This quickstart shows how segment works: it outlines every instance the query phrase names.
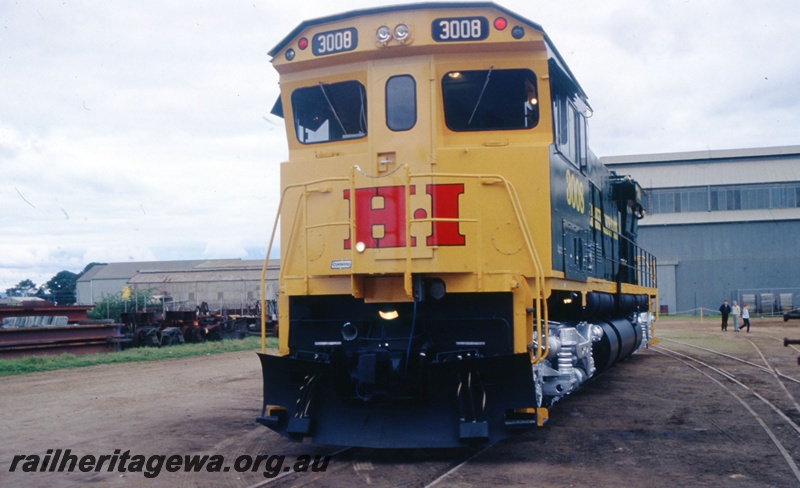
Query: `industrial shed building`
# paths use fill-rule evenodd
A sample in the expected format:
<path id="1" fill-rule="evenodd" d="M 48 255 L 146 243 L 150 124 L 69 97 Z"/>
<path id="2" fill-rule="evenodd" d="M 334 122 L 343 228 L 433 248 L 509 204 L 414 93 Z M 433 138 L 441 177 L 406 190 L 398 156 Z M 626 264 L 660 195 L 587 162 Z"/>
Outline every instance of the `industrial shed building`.
<path id="1" fill-rule="evenodd" d="M 130 262 L 100 264 L 96 265 L 78 278 L 76 288 L 76 299 L 78 305 L 93 305 L 102 300 L 105 296 L 119 294 L 127 284 L 139 271 L 148 270 L 163 270 L 174 271 L 191 268 L 206 261 L 200 260 L 191 261 Z"/>
<path id="2" fill-rule="evenodd" d="M 120 294 L 125 286 L 135 291 L 150 290 L 152 294 L 162 300 L 167 310 L 193 310 L 205 301 L 211 309 L 239 310 L 253 308 L 260 297 L 263 260 L 224 259 L 220 260 L 200 260 L 112 263 L 96 266 L 79 278 L 77 284 L 77 303 L 84 305 L 93 305 L 108 295 Z M 273 301 L 276 297 L 279 268 L 279 260 L 270 260 L 265 283 L 266 298 Z"/>
<path id="3" fill-rule="evenodd" d="M 640 221 L 640 244 L 657 257 L 659 299 L 662 312 L 678 313 L 718 309 L 724 298 L 749 304 L 754 313 L 777 313 L 784 309 L 800 307 L 800 146 L 778 147 L 605 157 L 602 161 L 619 174 L 631 175 L 645 189 L 647 216 Z"/>

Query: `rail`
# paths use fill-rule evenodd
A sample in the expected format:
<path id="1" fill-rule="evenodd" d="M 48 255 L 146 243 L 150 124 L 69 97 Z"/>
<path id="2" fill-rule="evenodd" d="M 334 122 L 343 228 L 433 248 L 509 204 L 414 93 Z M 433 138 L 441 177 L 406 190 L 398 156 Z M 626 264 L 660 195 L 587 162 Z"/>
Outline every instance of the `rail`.
<path id="1" fill-rule="evenodd" d="M 630 255 L 632 259 L 628 260 L 621 258 L 615 263 L 618 265 L 618 281 L 621 283 L 637 285 L 652 288 L 657 288 L 657 260 L 654 256 L 640 247 L 632 240 L 627 237 L 617 233 L 619 242 L 624 243 L 631 250 Z M 622 244 L 620 246 L 618 254 L 621 254 Z"/>
<path id="2" fill-rule="evenodd" d="M 292 243 L 301 219 L 303 223 L 303 277 L 304 289 L 308 292 L 309 275 L 308 268 L 308 231 L 314 228 L 349 225 L 351 236 L 356 236 L 356 223 L 353 217 L 356 213 L 356 171 L 363 173 L 354 166 L 349 177 L 330 177 L 287 186 L 283 189 L 277 211 L 261 276 L 262 283 L 261 290 L 262 311 L 265 309 L 265 283 L 268 263 L 281 214 L 289 191 L 297 189 L 302 190 L 294 210 L 290 240 L 287 244 L 286 254 L 287 262 L 293 247 Z M 545 298 L 544 270 L 532 237 L 515 188 L 504 176 L 488 174 L 484 175 L 449 173 L 411 173 L 409 167 L 405 164 L 403 178 L 406 215 L 404 217 L 407 237 L 405 244 L 404 288 L 407 295 L 413 297 L 412 274 L 412 251 L 410 233 L 412 224 L 421 223 L 454 222 L 478 225 L 477 234 L 482 235 L 482 223 L 480 219 L 472 218 L 442 218 L 438 217 L 418 218 L 412 216 L 410 201 L 412 179 L 446 179 L 473 180 L 484 186 L 502 185 L 522 234 L 526 251 L 533 268 L 534 288 L 533 327 L 538 337 L 545 337 L 548 329 L 548 312 Z M 348 183 L 350 190 L 350 218 L 346 221 L 336 221 L 312 225 L 308 225 L 308 209 L 307 200 L 310 193 L 331 193 L 332 188 L 323 186 L 334 182 Z M 537 362 L 545 358 L 548 353 L 546 341 L 536 341 L 531 360 Z M 476 252 L 476 272 L 480 289 L 484 273 L 490 272 L 484 268 L 481 252 Z M 262 351 L 266 353 L 266 316 L 262 313 L 261 319 L 262 341 Z M 287 267 L 282 265 L 279 275 L 279 283 L 283 284 L 286 278 L 285 271 Z M 356 245 L 351 245 L 351 259 L 355 262 Z M 351 274 L 351 288 L 355 290 L 355 276 Z"/>

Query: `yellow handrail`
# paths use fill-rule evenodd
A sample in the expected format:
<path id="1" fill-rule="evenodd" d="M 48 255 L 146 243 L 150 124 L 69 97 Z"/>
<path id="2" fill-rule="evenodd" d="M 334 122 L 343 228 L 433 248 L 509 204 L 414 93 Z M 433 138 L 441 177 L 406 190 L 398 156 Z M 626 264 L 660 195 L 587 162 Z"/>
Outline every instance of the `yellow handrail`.
<path id="1" fill-rule="evenodd" d="M 301 187 L 306 189 L 303 193 L 307 193 L 307 186 L 325 182 L 338 181 L 347 181 L 349 178 L 335 177 L 333 178 L 325 178 L 304 183 L 286 186 L 282 191 L 277 210 L 264 263 L 261 274 L 260 298 L 261 306 L 261 313 L 260 317 L 262 353 L 266 353 L 266 302 L 265 289 L 269 258 L 272 248 L 286 194 L 291 189 Z M 279 285 L 283 280 L 284 266 L 280 266 L 279 275 Z"/>
<path id="2" fill-rule="evenodd" d="M 288 192 L 293 189 L 302 188 L 303 192 L 294 213 L 290 241 L 287 245 L 287 254 L 292 247 L 290 242 L 295 236 L 300 214 L 302 211 L 304 243 L 303 249 L 304 257 L 303 279 L 306 292 L 308 292 L 309 276 L 307 258 L 308 238 L 307 234 L 309 229 L 337 225 L 350 225 L 351 236 L 356 236 L 355 219 L 351 216 L 355 215 L 355 174 L 356 170 L 354 166 L 349 177 L 330 177 L 286 186 L 282 192 L 261 276 L 261 322 L 262 352 L 266 352 L 266 307 L 265 286 L 268 263 L 282 209 Z M 475 179 L 485 185 L 501 183 L 504 187 L 519 227 L 523 235 L 526 249 L 534 269 L 535 291 L 535 330 L 539 338 L 532 361 L 537 362 L 545 358 L 548 352 L 546 337 L 548 326 L 548 313 L 547 304 L 544 298 L 544 271 L 523 212 L 514 186 L 503 176 L 490 174 L 484 175 L 452 173 L 425 173 L 411 174 L 408 165 L 405 165 L 404 178 L 404 185 L 406 204 L 406 213 L 405 217 L 406 235 L 410 236 L 411 224 L 417 222 L 449 222 L 480 223 L 478 219 L 452 218 L 428 218 L 420 219 L 412 218 L 409 202 L 411 181 L 416 178 L 448 178 Z M 349 183 L 351 192 L 350 205 L 350 217 L 348 221 L 332 222 L 320 224 L 308 225 L 307 204 L 307 193 L 321 190 L 309 190 L 310 186 L 323 183 L 336 181 Z M 407 295 L 413 296 L 411 279 L 412 275 L 411 242 L 409 237 L 406 242 L 404 285 Z M 279 276 L 279 287 L 285 280 L 285 266 L 281 265 Z M 482 265 L 479 259 L 477 272 L 483 273 Z M 355 245 L 351 245 L 351 252 L 354 252 Z"/>
<path id="3" fill-rule="evenodd" d="M 499 175 L 483 175 L 448 173 L 423 173 L 414 175 L 416 177 L 449 177 L 467 179 L 477 179 L 483 184 L 492 184 L 498 182 L 503 184 L 515 215 L 517 223 L 523 234 L 526 248 L 535 270 L 534 277 L 536 286 L 534 299 L 536 303 L 535 309 L 536 313 L 535 328 L 539 339 L 536 344 L 536 353 L 531 362 L 539 362 L 548 355 L 548 347 L 545 339 L 548 329 L 548 310 L 546 301 L 544 297 L 544 271 L 523 212 L 521 211 L 519 199 L 513 184 L 504 177 Z M 465 220 L 467 219 L 426 219 L 440 221 Z"/>
<path id="4" fill-rule="evenodd" d="M 406 267 L 404 274 L 404 286 L 406 294 L 414 300 L 412 286 L 412 276 L 411 269 L 412 265 L 411 250 L 411 225 L 412 221 L 411 217 L 410 194 L 410 186 L 411 178 L 409 166 L 406 164 L 404 167 L 404 186 L 405 208 L 406 213 L 405 218 L 406 233 L 405 246 L 406 255 L 405 259 Z"/>

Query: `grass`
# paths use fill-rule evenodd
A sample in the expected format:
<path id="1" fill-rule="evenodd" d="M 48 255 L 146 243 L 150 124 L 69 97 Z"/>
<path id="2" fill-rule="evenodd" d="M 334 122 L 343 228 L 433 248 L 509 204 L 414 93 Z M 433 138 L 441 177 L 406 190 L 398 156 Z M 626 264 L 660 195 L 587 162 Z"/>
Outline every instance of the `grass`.
<path id="1" fill-rule="evenodd" d="M 241 340 L 228 340 L 191 344 L 186 344 L 160 348 L 136 348 L 128 349 L 118 352 L 77 355 L 71 354 L 31 356 L 13 359 L 0 359 L 0 376 L 5 376 L 106 364 L 150 361 L 243 351 L 260 351 L 261 345 L 261 337 L 251 336 Z M 277 347 L 277 338 L 267 338 L 267 347 Z"/>
<path id="2" fill-rule="evenodd" d="M 742 332 L 737 334 L 734 330 L 731 318 L 728 323 L 728 332 L 720 332 L 720 317 L 718 313 L 716 316 L 705 316 L 703 320 L 698 316 L 661 316 L 659 320 L 655 325 L 655 336 L 665 341 L 661 343 L 668 346 L 675 345 L 670 340 L 690 343 L 696 346 L 725 351 L 732 354 L 753 351 L 753 346 L 747 341 L 751 336 Z M 752 330 L 762 332 L 772 327 L 783 327 L 782 318 L 778 317 L 751 317 Z M 739 322 L 740 328 L 742 324 L 741 318 Z"/>

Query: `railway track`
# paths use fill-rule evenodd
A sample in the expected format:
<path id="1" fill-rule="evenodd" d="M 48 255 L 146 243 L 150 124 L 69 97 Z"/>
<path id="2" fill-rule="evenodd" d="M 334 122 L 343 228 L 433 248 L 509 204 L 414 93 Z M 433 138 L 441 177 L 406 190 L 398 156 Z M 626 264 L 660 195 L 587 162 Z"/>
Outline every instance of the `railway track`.
<path id="1" fill-rule="evenodd" d="M 664 339 L 660 345 L 653 347 L 655 351 L 682 363 L 706 377 L 715 385 L 737 401 L 744 421 L 747 417 L 760 425 L 765 435 L 769 437 L 776 451 L 784 460 L 793 477 L 800 483 L 800 424 L 800 406 L 796 400 L 800 392 L 800 380 L 794 375 L 782 373 L 774 362 L 786 359 L 769 357 L 756 342 L 783 340 L 764 334 L 753 334 L 752 339 L 748 338 L 743 341 L 751 347 L 751 357 L 743 357 L 702 346 L 672 339 Z M 754 360 L 752 354 L 759 359 Z"/>
<path id="2" fill-rule="evenodd" d="M 390 486 L 425 487 L 444 486 L 447 478 L 481 454 L 493 446 L 489 445 L 479 447 L 459 449 L 425 449 L 409 450 L 356 448 L 350 447 L 332 451 L 328 454 L 332 459 L 328 469 L 323 473 L 317 475 L 290 471 L 282 473 L 274 478 L 260 481 L 246 488 L 256 488 L 290 486 L 294 487 L 309 486 L 339 486 L 356 482 L 364 485 L 379 486 Z"/>
<path id="3" fill-rule="evenodd" d="M 741 417 L 740 423 L 748 422 L 758 425 L 764 438 L 763 446 L 771 446 L 772 451 L 764 454 L 780 458 L 785 468 L 784 478 L 800 483 L 800 405 L 797 400 L 800 393 L 800 369 L 781 371 L 787 355 L 777 356 L 776 346 L 783 346 L 783 340 L 763 333 L 740 337 L 739 352 L 732 353 L 674 339 L 663 339 L 660 345 L 651 348 L 653 353 L 681 363 L 732 399 L 732 415 Z M 355 481 L 375 486 L 395 486 L 436 487 L 462 481 L 465 472 L 472 473 L 480 469 L 474 465 L 476 459 L 493 458 L 492 451 L 506 451 L 509 447 L 501 444 L 458 450 L 380 450 L 349 448 L 330 452 L 333 457 L 330 469 L 318 475 L 303 473 L 285 473 L 273 479 L 261 481 L 247 488 L 271 486 L 334 486 Z M 712 420 L 711 424 L 723 432 L 727 428 Z M 732 442 L 739 442 L 735 433 L 730 436 Z M 770 450 L 761 446 L 762 451 Z"/>
<path id="4" fill-rule="evenodd" d="M 696 324 L 662 331 L 660 344 L 635 354 L 630 362 L 623 362 L 554 406 L 552 419 L 548 425 L 492 445 L 460 449 L 382 449 L 348 448 L 289 442 L 273 432 L 249 423 L 251 407 L 241 409 L 247 433 L 230 433 L 202 451 L 226 453 L 226 460 L 242 455 L 285 455 L 286 462 L 276 477 L 268 478 L 261 470 L 203 477 L 198 473 L 185 473 L 170 479 L 170 486 L 197 486 L 199 480 L 211 480 L 213 485 L 234 488 L 364 485 L 420 487 L 510 485 L 585 486 L 589 481 L 598 488 L 640 485 L 654 479 L 672 479 L 677 486 L 792 486 L 800 484 L 800 377 L 796 349 L 783 346 L 783 334 L 794 337 L 792 329 L 764 330 L 725 336 Z M 286 468 L 297 456 L 331 456 L 326 470 L 295 472 Z"/>
<path id="5" fill-rule="evenodd" d="M 797 348 L 784 348 L 782 337 L 754 331 L 750 334 L 720 336 L 712 333 L 683 340 L 683 336 L 663 337 L 660 344 L 643 353 L 637 361 L 658 362 L 657 369 L 670 375 L 669 389 L 680 396 L 682 391 L 688 396 L 655 414 L 661 426 L 653 429 L 649 439 L 683 439 L 670 454 L 702 474 L 699 480 L 729 480 L 733 486 L 774 486 L 775 478 L 789 485 L 800 483 L 800 370 L 796 364 Z M 634 383 L 627 383 L 629 372 L 642 368 L 641 364 L 610 371 L 584 392 L 557 405 L 556 426 L 493 445 L 459 450 L 379 450 L 355 448 L 324 450 L 333 457 L 325 473 L 284 473 L 273 479 L 256 480 L 240 485 L 248 488 L 294 486 L 336 486 L 355 483 L 374 486 L 439 487 L 455 484 L 474 487 L 477 479 L 495 479 L 499 482 L 521 482 L 531 475 L 540 476 L 543 483 L 557 478 L 559 463 L 567 460 L 574 467 L 592 464 L 589 452 L 606 452 L 598 457 L 601 471 L 618 456 L 641 449 L 640 442 L 650 426 L 651 418 L 645 410 L 633 415 L 638 419 L 610 427 L 607 421 L 599 423 L 597 430 L 580 434 L 570 432 L 579 417 L 575 416 L 621 380 L 626 386 L 608 397 L 612 403 L 622 404 Z M 680 454 L 681 450 L 699 442 L 701 446 L 714 438 L 711 449 L 720 442 L 750 450 L 740 458 L 715 455 L 710 458 L 744 464 L 729 469 L 719 465 L 698 463 L 692 467 L 692 453 Z M 576 434 L 574 451 L 563 447 L 548 450 L 549 440 L 561 439 Z M 716 405 L 694 401 L 700 389 L 718 398 Z M 606 471 L 596 486 L 613 486 L 614 478 Z M 637 479 L 631 474 L 621 471 L 616 481 Z M 563 483 L 588 479 L 576 473 L 575 478 L 562 478 Z M 758 465 L 772 474 L 760 478 Z M 518 456 L 524 464 L 507 463 Z M 666 382 L 668 377 L 656 375 L 649 376 Z M 672 378 L 677 369 L 682 371 L 679 378 Z M 648 455 L 642 453 L 636 456 L 643 461 Z M 631 409 L 622 418 L 631 419 Z M 718 475 L 708 474 L 709 468 Z M 595 418 L 601 411 L 591 413 Z"/>
<path id="6" fill-rule="evenodd" d="M 782 345 L 784 339 L 759 333 L 741 337 L 740 350 L 746 343 L 745 351 L 731 353 L 678 340 L 666 339 L 659 345 L 652 348 L 653 352 L 679 362 L 705 378 L 716 388 L 732 399 L 732 415 L 741 417 L 740 423 L 748 422 L 758 425 L 765 439 L 761 446 L 772 446 L 772 451 L 763 447 L 758 448 L 766 455 L 779 457 L 785 467 L 784 479 L 800 482 L 800 405 L 797 400 L 800 390 L 800 370 L 785 372 L 780 370 L 786 359 L 785 355 L 777 355 L 775 346 Z M 433 487 L 461 481 L 464 472 L 474 473 L 478 469 L 473 461 L 493 450 L 504 450 L 509 447 L 500 444 L 471 449 L 442 451 L 430 450 L 397 450 L 343 449 L 335 453 L 336 468 L 316 478 L 292 473 L 251 486 L 295 486 L 318 485 L 332 486 L 357 480 L 364 484 L 379 486 L 415 486 Z M 737 436 L 731 434 L 731 442 L 737 442 Z M 725 431 L 720 421 L 718 428 Z"/>
<path id="7" fill-rule="evenodd" d="M 249 352 L 148 363 L 105 366 L 2 378 L 0 389 L 3 407 L 0 423 L 6 437 L 0 451 L 3 485 L 65 488 L 86 484 L 109 486 L 144 484 L 158 488 L 313 486 L 367 485 L 376 486 L 590 486 L 601 488 L 651 485 L 757 487 L 794 486 L 800 484 L 789 460 L 800 467 L 800 414 L 795 400 L 800 399 L 798 349 L 783 346 L 783 337 L 800 338 L 800 329 L 792 323 L 758 321 L 750 334 L 721 334 L 717 328 L 695 321 L 665 321 L 658 332 L 662 344 L 637 353 L 555 405 L 547 426 L 520 434 L 482 450 L 352 449 L 291 442 L 253 422 L 261 402 L 253 385 L 258 386 L 259 366 Z M 162 472 L 153 479 L 134 472 L 8 472 L 11 460 L 19 454 L 43 454 L 50 448 L 70 449 L 80 455 L 105 455 L 119 449 L 146 456 L 165 454 L 224 456 L 228 471 Z M 285 465 L 265 475 L 265 468 L 234 470 L 235 459 L 261 456 L 285 456 Z M 326 470 L 284 471 L 300 457 L 332 456 Z"/>

